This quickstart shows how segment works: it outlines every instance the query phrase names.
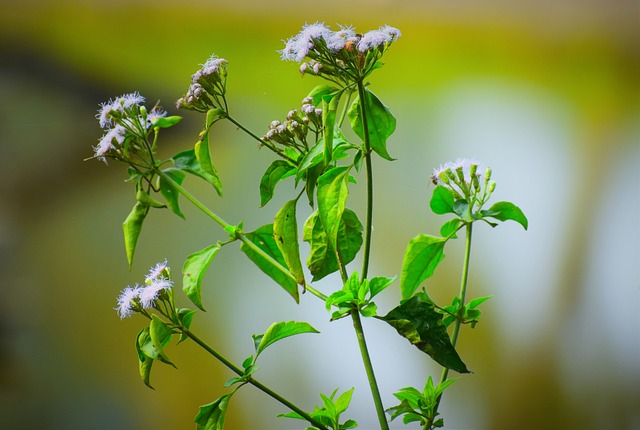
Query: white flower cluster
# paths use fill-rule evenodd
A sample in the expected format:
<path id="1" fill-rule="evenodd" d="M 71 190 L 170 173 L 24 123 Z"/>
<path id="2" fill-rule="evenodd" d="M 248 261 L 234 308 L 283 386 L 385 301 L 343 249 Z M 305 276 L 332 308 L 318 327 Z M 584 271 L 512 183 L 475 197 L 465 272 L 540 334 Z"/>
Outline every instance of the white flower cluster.
<path id="1" fill-rule="evenodd" d="M 94 147 L 95 157 L 106 163 L 106 156 L 113 150 L 119 150 L 125 142 L 128 135 L 145 135 L 157 119 L 166 116 L 167 112 L 158 107 L 154 107 L 151 111 L 147 113 L 146 108 L 141 104 L 145 102 L 145 98 L 137 92 L 125 94 L 107 102 L 101 104 L 96 118 L 98 119 L 100 127 L 106 132 L 100 139 L 98 145 Z"/>
<path id="2" fill-rule="evenodd" d="M 284 49 L 280 51 L 282 59 L 299 62 L 303 61 L 307 57 L 316 57 L 313 51 L 318 49 L 320 44 L 326 47 L 333 54 L 343 50 L 351 51 L 355 48 L 361 53 L 378 48 L 384 48 L 389 44 L 396 41 L 401 35 L 400 31 L 396 28 L 386 25 L 376 30 L 369 31 L 363 35 L 357 34 L 352 27 L 346 27 L 340 26 L 340 31 L 333 31 L 323 23 L 315 23 L 304 26 L 301 32 L 287 40 Z"/>
<path id="3" fill-rule="evenodd" d="M 299 111 L 295 109 L 288 112 L 287 119 L 282 123 L 277 120 L 272 121 L 269 126 L 269 130 L 263 137 L 264 140 L 289 146 L 295 146 L 295 138 L 299 139 L 300 141 L 304 141 L 309 130 L 309 126 L 312 125 L 318 129 L 322 128 L 322 109 L 314 107 L 313 103 L 313 98 L 307 97 L 302 100 L 302 104 Z"/>
<path id="4" fill-rule="evenodd" d="M 478 197 L 484 201 L 492 194 L 495 189 L 496 185 L 495 181 L 491 181 L 492 170 L 488 166 L 484 171 L 484 173 L 480 173 L 480 169 L 481 163 L 473 159 L 460 158 L 453 162 L 448 162 L 433 170 L 431 177 L 432 182 L 436 185 L 443 185 L 449 188 L 457 199 L 463 198 L 470 199 L 474 196 Z M 484 175 L 482 188 L 480 180 Z M 478 193 L 482 192 L 482 196 Z"/>
<path id="5" fill-rule="evenodd" d="M 122 291 L 117 300 L 117 305 L 116 310 L 122 319 L 129 317 L 134 313 L 141 310 L 154 307 L 155 301 L 162 296 L 165 291 L 171 289 L 173 285 L 173 281 L 169 278 L 170 270 L 165 259 L 165 261 L 157 264 L 151 268 L 146 278 L 143 286 L 136 284 L 134 287 L 128 286 Z"/>

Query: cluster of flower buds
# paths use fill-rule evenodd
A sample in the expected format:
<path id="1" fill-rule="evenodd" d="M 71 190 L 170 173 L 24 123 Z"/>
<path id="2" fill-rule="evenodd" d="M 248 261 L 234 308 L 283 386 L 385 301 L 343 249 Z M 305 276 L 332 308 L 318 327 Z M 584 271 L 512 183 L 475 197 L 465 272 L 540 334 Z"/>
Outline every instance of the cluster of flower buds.
<path id="1" fill-rule="evenodd" d="M 308 97 L 302 100 L 301 108 L 292 110 L 288 113 L 287 118 L 283 123 L 277 120 L 270 123 L 268 132 L 263 136 L 263 140 L 284 146 L 297 148 L 301 144 L 307 147 L 306 138 L 310 130 L 317 133 L 322 129 L 322 109 L 314 107 L 312 98 Z"/>
<path id="2" fill-rule="evenodd" d="M 153 308 L 158 308 L 158 302 L 163 301 L 169 303 L 172 308 L 173 304 L 172 290 L 173 282 L 170 278 L 170 269 L 167 265 L 166 260 L 151 268 L 145 279 L 145 283 L 141 286 L 137 284 L 133 287 L 127 286 L 118 297 L 116 310 L 122 319 L 129 317 L 134 313 L 139 312 L 144 312 L 148 309 Z"/>
<path id="3" fill-rule="evenodd" d="M 190 86 L 186 95 L 180 98 L 175 105 L 179 108 L 189 109 L 202 112 L 206 112 L 210 109 L 221 108 L 225 109 L 226 78 L 227 74 L 226 65 L 229 62 L 225 59 L 212 55 L 192 77 Z"/>
<path id="4" fill-rule="evenodd" d="M 304 26 L 301 32 L 287 40 L 284 49 L 280 51 L 282 60 L 302 62 L 300 70 L 302 74 L 308 73 L 329 78 L 336 77 L 348 81 L 350 77 L 367 75 L 389 46 L 401 36 L 400 31 L 394 27 L 384 26 L 363 34 L 357 34 L 352 27 L 340 27 L 340 31 L 333 31 L 322 23 L 316 23 Z M 308 63 L 303 61 L 308 58 Z"/>
<path id="5" fill-rule="evenodd" d="M 168 113 L 156 106 L 149 112 L 143 104 L 145 100 L 139 93 L 135 92 L 115 98 L 102 104 L 96 116 L 101 127 L 105 132 L 94 149 L 96 158 L 106 162 L 108 157 L 119 159 L 126 159 L 129 153 L 142 149 L 141 141 L 145 141 L 148 135 L 159 119 L 165 117 Z"/>
<path id="6" fill-rule="evenodd" d="M 459 159 L 454 162 L 448 162 L 433 171 L 431 176 L 432 182 L 436 185 L 443 185 L 450 189 L 456 199 L 465 199 L 470 202 L 473 200 L 482 202 L 486 201 L 496 188 L 496 182 L 491 180 L 492 169 L 488 167 L 485 169 L 484 174 L 478 172 L 480 163 L 474 160 L 466 159 Z M 481 186 L 480 180 L 484 176 Z"/>

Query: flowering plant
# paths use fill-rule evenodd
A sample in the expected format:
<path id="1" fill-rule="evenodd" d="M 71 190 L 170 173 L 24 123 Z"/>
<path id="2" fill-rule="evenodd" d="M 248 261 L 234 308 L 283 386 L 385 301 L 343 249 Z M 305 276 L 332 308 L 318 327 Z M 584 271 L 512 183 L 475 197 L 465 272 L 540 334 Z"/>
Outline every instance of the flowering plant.
<path id="1" fill-rule="evenodd" d="M 102 105 L 97 117 L 104 132 L 92 158 L 120 161 L 128 165 L 129 181 L 136 184 L 136 203 L 123 225 L 126 254 L 131 267 L 141 228 L 151 209 L 167 208 L 182 218 L 180 196 L 184 197 L 226 231 L 226 238 L 187 256 L 182 268 L 182 290 L 196 308 L 204 310 L 202 298 L 203 278 L 221 248 L 239 241 L 242 253 L 299 304 L 301 291 L 311 293 L 327 309 L 332 320 L 351 317 L 381 429 L 389 429 L 389 421 L 401 417 L 404 423 L 418 422 L 424 430 L 444 426 L 437 410 L 444 392 L 456 379 L 447 379 L 450 370 L 463 374 L 470 372 L 455 348 L 462 325 L 475 327 L 481 314 L 477 307 L 489 297 L 466 300 L 473 223 L 481 221 L 494 228 L 501 221 L 514 220 L 527 229 L 528 220 L 516 205 L 502 201 L 485 208 L 496 186 L 490 169 L 473 160 L 460 159 L 434 170 L 431 179 L 436 186 L 429 204 L 434 213 L 454 216 L 442 225 L 439 236 L 419 234 L 408 242 L 400 272 L 401 303 L 382 316 L 374 299 L 397 280 L 396 276 L 369 276 L 373 215 L 373 156 L 392 161 L 386 145 L 397 124 L 389 108 L 369 89 L 366 79 L 382 65 L 381 58 L 400 36 L 400 30 L 387 26 L 359 35 L 349 26 L 334 32 L 322 23 L 306 25 L 301 32 L 288 40 L 281 52 L 282 59 L 301 63 L 300 72 L 325 79 L 329 84 L 317 85 L 283 121 L 273 120 L 262 136 L 255 134 L 230 115 L 226 96 L 227 60 L 212 55 L 192 77 L 187 93 L 177 101 L 177 107 L 205 113 L 204 127 L 195 146 L 166 160 L 159 160 L 156 153 L 159 130 L 176 125 L 182 118 L 169 115 L 157 106 L 147 111 L 140 93 L 126 94 Z M 354 392 L 354 387 L 340 394 L 321 395 L 322 405 L 308 411 L 256 379 L 258 357 L 268 346 L 294 335 L 319 332 L 307 322 L 283 321 L 273 323 L 264 333 L 253 336 L 255 351 L 238 366 L 197 335 L 191 328 L 197 310 L 176 306 L 173 275 L 166 260 L 152 268 L 141 286 L 126 287 L 118 298 L 116 310 L 122 319 L 139 313 L 151 322 L 137 334 L 136 346 L 141 378 L 149 387 L 151 367 L 156 362 L 173 365 L 165 350 L 176 335 L 180 342 L 190 339 L 236 374 L 225 385 L 230 391 L 201 408 L 195 419 L 198 429 L 223 429 L 227 406 L 238 389 L 247 385 L 254 386 L 289 409 L 281 417 L 304 420 L 314 429 L 337 430 L 356 428 L 357 422 L 352 419 L 342 420 Z M 191 194 L 183 185 L 188 174 L 208 182 L 219 195 L 223 186 L 210 154 L 209 133 L 216 122 L 228 119 L 275 156 L 259 183 L 261 207 L 271 200 L 279 183 L 292 176 L 297 193 L 276 212 L 272 222 L 247 232 L 241 224 L 229 224 Z M 361 321 L 362 317 L 374 318 L 393 327 L 404 338 L 444 368 L 437 385 L 430 376 L 421 390 L 408 386 L 393 393 L 400 403 L 384 409 Z M 423 284 L 432 275 L 444 256 L 445 245 L 464 229 L 466 242 L 460 288 L 450 305 L 439 306 L 429 296 Z M 359 215 L 347 206 L 351 187 L 359 173 L 365 176 L 367 206 L 363 224 Z M 303 224 L 302 239 L 310 248 L 304 269 L 300 248 L 297 207 L 303 194 L 314 211 Z M 327 294 L 317 289 L 313 283 L 337 271 L 342 285 Z M 341 132 L 346 121 L 360 141 L 354 143 Z M 361 253 L 362 268 L 349 272 L 349 264 Z"/>

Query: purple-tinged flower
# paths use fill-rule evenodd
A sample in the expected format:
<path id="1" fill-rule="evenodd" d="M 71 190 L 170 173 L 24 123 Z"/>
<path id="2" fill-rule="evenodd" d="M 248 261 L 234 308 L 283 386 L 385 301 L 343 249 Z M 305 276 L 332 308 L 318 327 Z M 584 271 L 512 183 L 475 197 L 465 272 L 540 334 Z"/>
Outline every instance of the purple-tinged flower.
<path id="1" fill-rule="evenodd" d="M 334 53 L 343 49 L 346 47 L 347 42 L 352 42 L 356 43 L 358 41 L 358 37 L 352 27 L 342 27 L 341 25 L 341 30 L 336 32 L 332 33 L 327 40 L 327 45 L 328 49 Z"/>
<path id="2" fill-rule="evenodd" d="M 379 28 L 379 32 L 380 31 L 386 34 L 391 38 L 390 42 L 395 42 L 401 35 L 401 34 L 400 30 L 394 27 L 388 26 L 390 25 L 386 25 L 384 26 Z"/>
<path id="3" fill-rule="evenodd" d="M 373 49 L 377 47 L 382 46 L 386 43 L 391 42 L 391 37 L 386 33 L 379 30 L 373 30 L 364 34 L 360 40 L 357 45 L 358 51 L 363 52 Z"/>
<path id="4" fill-rule="evenodd" d="M 162 109 L 158 107 L 154 107 L 148 114 L 147 119 L 147 124 L 150 128 L 159 118 L 167 117 L 167 112 Z"/>
<path id="5" fill-rule="evenodd" d="M 122 96 L 117 98 L 114 104 L 122 107 L 122 109 L 126 109 L 132 106 L 137 105 L 145 102 L 145 98 L 137 92 L 126 94 Z"/>
<path id="6" fill-rule="evenodd" d="M 170 269 L 166 259 L 162 262 L 158 263 L 149 270 L 148 274 L 145 279 L 145 282 L 149 284 L 155 280 L 164 276 Z"/>
<path id="7" fill-rule="evenodd" d="M 141 305 L 143 309 L 153 307 L 154 301 L 159 297 L 163 290 L 168 290 L 172 288 L 173 282 L 169 279 L 162 277 L 155 279 L 149 284 L 141 288 L 139 295 Z"/>
<path id="8" fill-rule="evenodd" d="M 323 39 L 326 41 L 331 37 L 332 31 L 323 23 L 317 22 L 313 24 L 308 24 L 304 26 L 301 32 L 287 40 L 285 44 L 285 48 L 279 52 L 281 53 L 281 59 L 300 62 L 305 58 L 314 47 L 314 40 Z"/>
<path id="9" fill-rule="evenodd" d="M 104 129 L 112 126 L 113 122 L 110 117 L 110 113 L 118 108 L 114 106 L 114 102 L 111 100 L 108 102 L 102 103 L 96 117 L 99 121 L 100 127 Z"/>
<path id="10" fill-rule="evenodd" d="M 95 156 L 106 163 L 106 154 L 111 150 L 117 147 L 113 144 L 114 140 L 118 145 L 122 145 L 124 143 L 126 135 L 126 130 L 122 125 L 117 125 L 109 130 L 105 134 L 100 140 L 97 146 L 94 148 L 95 152 Z"/>
<path id="11" fill-rule="evenodd" d="M 228 63 L 227 59 L 222 58 L 218 58 L 214 53 L 192 77 L 192 83 L 197 84 L 201 78 L 209 76 L 218 73 L 220 69 L 223 65 Z"/>
<path id="12" fill-rule="evenodd" d="M 117 299 L 117 307 L 115 308 L 122 319 L 129 317 L 133 314 L 134 310 L 132 306 L 133 301 L 139 298 L 140 293 L 141 289 L 137 284 L 133 287 L 127 286 L 121 293 Z"/>

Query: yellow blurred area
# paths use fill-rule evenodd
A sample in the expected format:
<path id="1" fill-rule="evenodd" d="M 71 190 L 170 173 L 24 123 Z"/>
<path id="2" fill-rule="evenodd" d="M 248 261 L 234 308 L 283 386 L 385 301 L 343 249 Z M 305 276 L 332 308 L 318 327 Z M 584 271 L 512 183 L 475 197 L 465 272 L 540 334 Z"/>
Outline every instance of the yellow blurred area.
<path id="1" fill-rule="evenodd" d="M 320 80 L 299 75 L 297 65 L 281 61 L 276 51 L 307 22 L 353 25 L 361 33 L 388 23 L 404 34 L 384 57 L 385 66 L 371 76 L 371 87 L 398 118 L 398 129 L 388 144 L 394 163 L 376 161 L 373 277 L 398 274 L 407 241 L 419 233 L 435 234 L 444 220 L 429 213 L 430 172 L 444 161 L 473 156 L 491 166 L 498 184 L 495 199 L 516 202 L 530 219 L 527 233 L 514 223 L 475 230 L 469 294 L 494 297 L 483 305 L 483 319 L 475 329 L 463 328 L 459 353 L 475 374 L 462 376 L 444 397 L 442 415 L 449 430 L 640 429 L 640 228 L 639 4 L 635 1 L 508 2 L 504 1 L 370 1 L 306 3 L 237 1 L 226 5 L 196 0 L 182 3 L 159 1 L 27 1 L 3 5 L 0 14 L 0 195 L 0 429 L 192 429 L 197 408 L 226 392 L 222 385 L 232 374 L 189 341 L 167 349 L 178 370 L 156 363 L 151 376 L 154 392 L 139 380 L 134 340 L 145 321 L 140 317 L 120 321 L 113 307 L 121 288 L 141 281 L 150 266 L 167 258 L 178 279 L 185 256 L 227 236 L 183 201 L 187 223 L 165 211 L 153 211 L 142 232 L 133 271 L 128 272 L 120 227 L 135 200 L 122 165 L 87 161 L 101 133 L 94 117 L 100 102 L 134 90 L 186 120 L 161 135 L 161 153 L 167 157 L 194 144 L 204 118 L 191 112 L 177 112 L 173 104 L 188 88 L 190 76 L 213 52 L 229 60 L 228 91 L 232 114 L 260 135 L 271 121 L 284 118 Z M 232 249 L 223 249 L 205 276 L 205 313 L 197 314 L 193 328 L 239 363 L 253 351 L 251 334 L 261 333 L 275 320 L 306 320 L 323 332 L 282 341 L 264 354 L 257 377 L 309 409 L 320 402 L 319 394 L 356 387 L 350 415 L 366 430 L 377 426 L 353 331 L 345 320 L 330 323 L 324 307 L 307 294 L 298 306 Z M 231 124 L 222 124 L 213 130 L 213 154 L 225 188 L 222 200 L 193 178 L 186 185 L 230 223 L 244 222 L 248 230 L 270 222 L 279 206 L 294 194 L 290 183 L 279 186 L 275 200 L 259 210 L 258 183 L 271 158 Z M 407 385 L 422 387 L 427 376 L 439 377 L 439 367 L 377 321 L 364 321 L 386 408 L 396 404 L 391 392 Z M 225 429 L 295 429 L 298 422 L 274 417 L 287 410 L 248 386 L 232 400 Z M 442 304 L 456 293 L 461 261 L 461 243 L 453 243 L 436 276 L 424 283 L 435 300 Z M 400 297 L 396 284 L 379 300 L 380 313 L 386 313 Z M 364 177 L 351 195 L 357 210 L 362 201 Z M 334 277 L 317 287 L 328 294 L 339 287 Z M 393 421 L 392 429 L 412 428 Z"/>

